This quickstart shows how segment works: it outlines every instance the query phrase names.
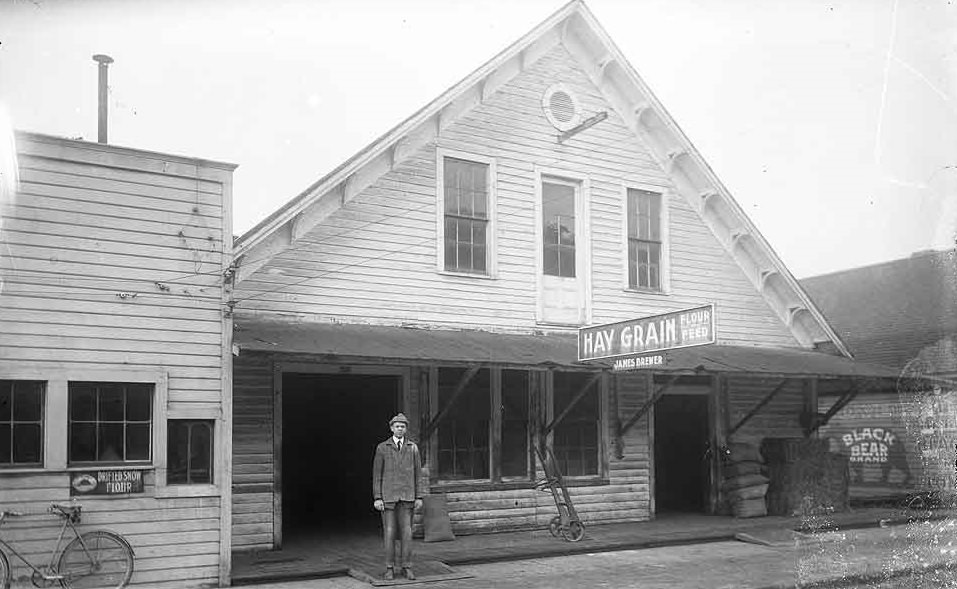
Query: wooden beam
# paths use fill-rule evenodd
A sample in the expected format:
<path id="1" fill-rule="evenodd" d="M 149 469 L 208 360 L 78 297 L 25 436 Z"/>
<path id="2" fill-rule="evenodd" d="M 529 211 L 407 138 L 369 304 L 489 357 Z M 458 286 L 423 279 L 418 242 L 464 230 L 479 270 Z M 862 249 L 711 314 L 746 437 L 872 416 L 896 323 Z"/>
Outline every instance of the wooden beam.
<path id="1" fill-rule="evenodd" d="M 680 375 L 674 375 L 664 384 L 655 391 L 652 395 L 642 406 L 620 429 L 619 435 L 623 437 L 627 432 L 664 394 L 680 377 Z"/>
<path id="2" fill-rule="evenodd" d="M 562 133 L 558 137 L 558 142 L 561 143 L 575 135 L 607 119 L 608 115 L 607 111 L 602 111 L 585 120 L 577 126 Z"/>
<path id="3" fill-rule="evenodd" d="M 548 435 L 559 424 L 584 397 L 589 391 L 591 387 L 601 376 L 603 372 L 598 372 L 593 375 L 583 387 L 579 390 L 575 396 L 564 409 L 561 414 L 553 419 L 551 423 L 544 427 L 541 433 L 543 437 Z"/>
<path id="4" fill-rule="evenodd" d="M 422 433 L 420 443 L 423 444 L 427 442 L 438 425 L 447 415 L 463 392 L 470 381 L 479 370 L 479 366 L 473 365 L 468 368 L 457 384 L 444 408 L 428 423 Z"/>
<path id="5" fill-rule="evenodd" d="M 835 415 L 854 399 L 864 388 L 859 381 L 855 381 L 853 387 L 842 395 L 834 405 L 822 416 L 814 420 L 809 429 L 808 435 L 815 432 L 822 426 L 826 425 L 830 420 Z"/>
<path id="6" fill-rule="evenodd" d="M 778 394 L 782 391 L 789 381 L 790 379 L 785 378 L 767 395 L 756 405 L 734 426 L 728 431 L 727 436 L 730 437 L 735 433 L 757 414 Z"/>

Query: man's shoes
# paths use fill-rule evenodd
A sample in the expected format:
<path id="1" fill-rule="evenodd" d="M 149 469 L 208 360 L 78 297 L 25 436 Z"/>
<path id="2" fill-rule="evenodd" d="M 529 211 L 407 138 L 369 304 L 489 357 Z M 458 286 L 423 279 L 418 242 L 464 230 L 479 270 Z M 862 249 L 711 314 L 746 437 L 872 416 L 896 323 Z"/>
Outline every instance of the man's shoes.
<path id="1" fill-rule="evenodd" d="M 389 581 L 394 580 L 394 571 L 393 567 L 387 567 L 387 568 L 383 576 L 383 580 Z"/>
<path id="2" fill-rule="evenodd" d="M 407 580 L 415 580 L 415 576 L 413 572 L 411 567 L 404 567 L 404 574 Z"/>

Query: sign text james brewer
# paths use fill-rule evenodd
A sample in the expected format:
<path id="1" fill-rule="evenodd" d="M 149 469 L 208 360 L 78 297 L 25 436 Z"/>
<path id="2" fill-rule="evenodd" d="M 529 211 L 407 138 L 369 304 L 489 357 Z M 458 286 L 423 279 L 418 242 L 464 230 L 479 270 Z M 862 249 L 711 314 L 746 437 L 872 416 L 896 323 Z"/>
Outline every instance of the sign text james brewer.
<path id="1" fill-rule="evenodd" d="M 606 358 L 715 343 L 715 325 L 713 304 L 670 313 L 615 323 L 581 328 L 578 335 L 578 356 L 580 361 Z"/>

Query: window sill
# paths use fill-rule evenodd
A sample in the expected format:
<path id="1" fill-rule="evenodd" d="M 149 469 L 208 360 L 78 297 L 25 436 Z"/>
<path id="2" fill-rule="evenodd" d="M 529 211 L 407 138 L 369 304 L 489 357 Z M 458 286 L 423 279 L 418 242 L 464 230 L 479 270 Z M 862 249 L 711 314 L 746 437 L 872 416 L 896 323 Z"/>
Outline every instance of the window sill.
<path id="1" fill-rule="evenodd" d="M 440 275 L 452 277 L 457 277 L 473 279 L 488 280 L 495 280 L 494 276 L 490 274 L 484 274 L 461 272 L 442 270 L 436 271 Z"/>
<path id="2" fill-rule="evenodd" d="M 94 470 L 101 471 L 124 470 L 154 470 L 154 464 L 145 464 L 141 463 L 131 464 L 101 464 L 91 463 L 89 464 L 79 464 L 69 465 L 61 471 L 68 472 L 78 472 Z"/>
<path id="3" fill-rule="evenodd" d="M 534 488 L 534 482 L 530 480 L 516 480 L 496 482 L 475 480 L 476 481 L 441 481 L 430 484 L 430 492 L 435 493 L 471 492 L 484 491 L 511 490 L 528 489 Z"/>
<path id="4" fill-rule="evenodd" d="M 220 488 L 215 485 L 198 484 L 200 485 L 168 485 L 160 487 L 156 487 L 154 495 L 157 498 L 205 497 L 221 496 Z"/>
<path id="5" fill-rule="evenodd" d="M 0 467 L 0 476 L 7 475 L 25 475 L 48 474 L 55 471 L 46 470 L 43 466 L 13 466 L 7 467 Z"/>
<path id="6" fill-rule="evenodd" d="M 664 296 L 669 296 L 670 293 L 665 290 L 645 288 L 627 286 L 623 288 L 624 292 L 647 295 Z"/>

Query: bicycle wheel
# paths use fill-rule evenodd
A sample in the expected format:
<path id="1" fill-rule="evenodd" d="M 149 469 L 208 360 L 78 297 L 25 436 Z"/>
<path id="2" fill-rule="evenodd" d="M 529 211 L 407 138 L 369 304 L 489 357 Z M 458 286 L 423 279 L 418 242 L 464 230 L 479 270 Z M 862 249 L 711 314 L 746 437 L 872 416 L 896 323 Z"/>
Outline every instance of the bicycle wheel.
<path id="1" fill-rule="evenodd" d="M 133 572 L 134 556 L 131 548 L 124 538 L 112 532 L 98 530 L 84 533 L 70 542 L 61 553 L 58 564 L 58 573 L 63 576 L 61 583 L 62 587 L 79 589 L 110 588 L 121 589 L 129 583 Z"/>
<path id="2" fill-rule="evenodd" d="M 560 530 L 564 539 L 570 542 L 576 542 L 582 539 L 584 535 L 584 525 L 578 521 L 574 520 L 569 523 L 568 528 Z"/>
<path id="3" fill-rule="evenodd" d="M 8 559 L 4 553 L 0 550 L 0 589 L 9 589 L 11 582 L 11 570 Z"/>
<path id="4" fill-rule="evenodd" d="M 549 531 L 553 537 L 558 537 L 560 533 L 561 527 L 561 520 L 560 516 L 555 516 L 550 520 L 549 525 Z"/>

